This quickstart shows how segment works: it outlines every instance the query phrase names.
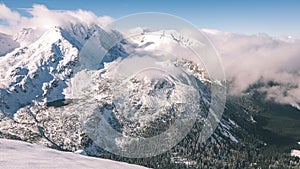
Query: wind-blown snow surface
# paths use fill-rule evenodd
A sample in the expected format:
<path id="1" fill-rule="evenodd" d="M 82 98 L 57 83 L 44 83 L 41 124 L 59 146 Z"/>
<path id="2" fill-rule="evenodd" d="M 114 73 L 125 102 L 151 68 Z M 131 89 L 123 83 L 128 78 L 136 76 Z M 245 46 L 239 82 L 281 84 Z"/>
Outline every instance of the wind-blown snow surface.
<path id="1" fill-rule="evenodd" d="M 43 168 L 44 169 L 73 169 L 78 168 L 91 169 L 95 168 L 100 169 L 118 169 L 116 168 L 125 169 L 145 169 L 147 168 L 122 162 L 118 162 L 110 160 L 98 158 L 89 157 L 78 154 L 68 152 L 64 152 L 55 150 L 24 142 L 4 139 L 0 139 L 0 168 L 29 169 Z"/>

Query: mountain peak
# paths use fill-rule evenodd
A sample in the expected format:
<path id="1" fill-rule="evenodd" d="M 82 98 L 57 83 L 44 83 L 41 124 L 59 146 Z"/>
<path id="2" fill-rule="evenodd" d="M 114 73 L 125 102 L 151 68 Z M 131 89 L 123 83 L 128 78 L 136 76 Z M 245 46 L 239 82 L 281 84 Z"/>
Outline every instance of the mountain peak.
<path id="1" fill-rule="evenodd" d="M 32 43 L 38 39 L 43 33 L 42 31 L 37 29 L 31 28 L 23 28 L 22 30 L 13 36 L 13 40 L 18 43 L 21 45 L 19 46 L 26 46 Z"/>

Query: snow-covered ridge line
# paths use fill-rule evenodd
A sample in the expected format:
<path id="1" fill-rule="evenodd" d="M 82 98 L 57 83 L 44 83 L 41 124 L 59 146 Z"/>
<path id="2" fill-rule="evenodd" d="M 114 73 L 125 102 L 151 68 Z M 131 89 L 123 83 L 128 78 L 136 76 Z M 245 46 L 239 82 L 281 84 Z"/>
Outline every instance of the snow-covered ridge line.
<path id="1" fill-rule="evenodd" d="M 144 167 L 130 164 L 122 162 L 118 162 L 110 160 L 98 158 L 89 157 L 78 154 L 68 152 L 64 152 L 51 149 L 32 144 L 27 143 L 19 141 L 12 140 L 0 139 L 0 167 L 3 168 L 25 169 L 38 168 L 50 169 L 57 168 L 71 169 L 78 168 L 93 169 L 91 168 L 104 169 L 114 169 L 118 168 L 127 169 L 147 169 Z"/>
<path id="2" fill-rule="evenodd" d="M 24 29 L 19 34 L 14 37 L 15 43 L 20 45 L 22 47 L 17 47 L 0 58 L 0 108 L 1 112 L 8 114 L 13 114 L 21 107 L 28 105 L 34 100 L 41 102 L 46 101 L 51 101 L 64 98 L 62 90 L 68 86 L 66 82 L 70 79 L 74 72 L 74 68 L 78 61 L 78 57 L 80 49 L 87 39 L 92 35 L 94 31 L 102 29 L 96 25 L 87 26 L 79 23 L 77 24 L 71 24 L 67 27 L 52 27 L 37 38 L 33 34 L 38 30 L 30 29 Z M 2 37 L 8 38 L 8 36 L 0 34 L 0 42 Z M 6 46 L 0 45 L 0 49 Z"/>

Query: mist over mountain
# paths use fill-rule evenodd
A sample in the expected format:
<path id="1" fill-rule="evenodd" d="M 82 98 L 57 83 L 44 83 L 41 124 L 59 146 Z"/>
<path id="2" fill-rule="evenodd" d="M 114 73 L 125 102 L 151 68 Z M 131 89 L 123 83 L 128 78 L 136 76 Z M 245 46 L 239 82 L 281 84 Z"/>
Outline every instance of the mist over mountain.
<path id="1" fill-rule="evenodd" d="M 230 89 L 231 94 L 237 94 L 246 91 L 251 86 L 257 83 L 263 84 L 257 90 L 267 93 L 267 98 L 280 103 L 291 104 L 299 109 L 300 89 L 299 90 L 300 82 L 299 72 L 300 70 L 299 63 L 300 49 L 299 51 L 300 40 L 289 36 L 283 37 L 272 37 L 266 34 L 249 35 L 245 35 L 237 33 L 214 30 L 203 30 L 209 37 L 215 46 L 219 53 L 223 63 L 227 78 L 227 80 L 233 83 Z"/>

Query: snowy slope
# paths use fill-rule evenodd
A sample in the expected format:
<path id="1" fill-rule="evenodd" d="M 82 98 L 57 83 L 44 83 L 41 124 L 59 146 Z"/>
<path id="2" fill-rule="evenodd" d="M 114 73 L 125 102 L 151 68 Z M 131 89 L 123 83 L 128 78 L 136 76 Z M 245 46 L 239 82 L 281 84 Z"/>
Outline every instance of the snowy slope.
<path id="1" fill-rule="evenodd" d="M 64 152 L 51 149 L 32 144 L 27 143 L 19 141 L 0 139 L 0 168 L 28 169 L 34 169 L 39 168 L 48 169 L 61 168 L 68 169 L 81 168 L 90 169 L 94 168 L 101 169 L 114 169 L 118 168 L 127 169 L 141 169 L 146 168 L 140 166 L 128 164 L 126 163 L 103 159 L 98 158 L 94 158 L 68 152 Z"/>
<path id="2" fill-rule="evenodd" d="M 0 57 L 4 55 L 9 52 L 10 52 L 14 49 L 18 47 L 19 47 L 19 43 L 18 43 L 12 39 L 12 37 L 8 35 L 0 33 Z"/>

